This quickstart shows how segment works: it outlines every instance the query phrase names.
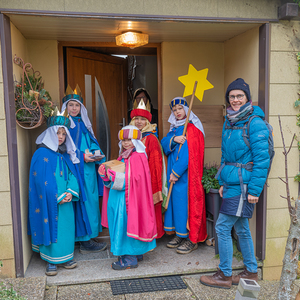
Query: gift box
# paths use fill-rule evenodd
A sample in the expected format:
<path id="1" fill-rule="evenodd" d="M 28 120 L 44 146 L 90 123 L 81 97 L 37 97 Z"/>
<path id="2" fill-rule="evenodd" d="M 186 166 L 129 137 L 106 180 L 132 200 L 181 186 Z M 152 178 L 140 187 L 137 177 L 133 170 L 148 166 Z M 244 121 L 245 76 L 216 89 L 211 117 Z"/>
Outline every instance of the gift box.
<path id="1" fill-rule="evenodd" d="M 104 162 L 103 164 L 105 167 L 106 171 L 106 173 L 108 169 L 113 170 L 111 171 L 125 173 L 125 163 L 122 162 L 117 160 L 112 160 L 110 161 Z"/>

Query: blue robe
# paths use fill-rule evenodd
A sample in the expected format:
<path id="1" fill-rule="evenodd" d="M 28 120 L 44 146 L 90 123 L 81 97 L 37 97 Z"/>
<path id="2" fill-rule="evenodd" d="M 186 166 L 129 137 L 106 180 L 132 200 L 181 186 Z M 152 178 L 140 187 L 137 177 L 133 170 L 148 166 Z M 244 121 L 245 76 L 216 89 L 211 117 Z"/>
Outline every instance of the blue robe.
<path id="1" fill-rule="evenodd" d="M 93 238 L 98 236 L 99 232 L 102 232 L 101 219 L 99 205 L 99 195 L 101 196 L 103 193 L 103 185 L 102 180 L 99 180 L 97 170 L 99 163 L 103 163 L 105 160 L 105 158 L 98 162 L 93 162 L 85 163 L 83 156 L 87 149 L 92 153 L 99 149 L 102 155 L 103 154 L 96 139 L 91 135 L 82 121 L 80 117 L 72 117 L 76 127 L 69 129 L 70 133 L 75 144 L 77 149 L 77 156 L 80 161 L 80 167 L 79 167 L 82 180 L 84 184 L 84 190 L 87 200 L 85 203 L 85 206 L 91 228 L 92 233 L 85 236 L 77 237 L 75 241 L 87 241 Z"/>
<path id="2" fill-rule="evenodd" d="M 111 251 L 115 256 L 128 255 L 141 255 L 155 248 L 156 246 L 156 240 L 154 239 L 150 242 L 146 242 L 127 236 L 127 216 L 125 194 L 125 173 L 121 173 L 117 172 L 116 175 L 115 182 L 104 182 L 105 185 L 110 188 L 109 196 L 107 206 L 107 213 L 110 237 L 111 245 Z"/>
<path id="3" fill-rule="evenodd" d="M 168 189 L 170 185 L 169 181 L 171 172 L 172 174 L 179 179 L 173 186 L 171 195 L 167 211 L 165 212 L 164 227 L 164 231 L 175 231 L 177 236 L 184 238 L 189 237 L 189 232 L 187 228 L 188 212 L 188 170 L 189 154 L 187 140 L 182 146 L 178 157 L 179 144 L 173 141 L 174 137 L 182 135 L 183 133 L 184 125 L 177 128 L 174 128 L 162 139 L 161 144 L 164 151 L 168 158 L 167 175 Z"/>
<path id="4" fill-rule="evenodd" d="M 64 192 L 70 192 L 73 196 L 72 201 L 78 201 L 80 193 L 79 187 L 74 166 L 69 159 L 68 155 L 63 155 L 46 148 L 39 148 L 35 153 L 32 159 L 30 173 L 29 198 L 29 232 L 32 236 L 32 251 L 39 252 L 42 259 L 50 263 L 57 264 L 63 263 L 73 259 L 75 238 L 75 222 L 74 207 L 72 202 L 58 204 L 65 196 Z"/>

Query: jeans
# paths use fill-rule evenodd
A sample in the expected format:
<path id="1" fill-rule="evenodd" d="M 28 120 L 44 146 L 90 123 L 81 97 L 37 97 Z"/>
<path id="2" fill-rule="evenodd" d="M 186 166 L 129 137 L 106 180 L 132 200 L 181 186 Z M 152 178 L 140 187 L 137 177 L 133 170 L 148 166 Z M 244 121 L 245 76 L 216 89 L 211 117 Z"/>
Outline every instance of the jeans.
<path id="1" fill-rule="evenodd" d="M 225 276 L 232 276 L 232 270 L 233 248 L 231 233 L 233 225 L 238 236 L 241 250 L 243 257 L 243 261 L 244 265 L 249 272 L 256 273 L 257 271 L 257 263 L 256 258 L 254 254 L 254 248 L 250 230 L 248 218 L 239 217 L 220 213 L 215 228 L 218 239 L 218 243 L 220 260 L 219 269 L 223 272 Z"/>

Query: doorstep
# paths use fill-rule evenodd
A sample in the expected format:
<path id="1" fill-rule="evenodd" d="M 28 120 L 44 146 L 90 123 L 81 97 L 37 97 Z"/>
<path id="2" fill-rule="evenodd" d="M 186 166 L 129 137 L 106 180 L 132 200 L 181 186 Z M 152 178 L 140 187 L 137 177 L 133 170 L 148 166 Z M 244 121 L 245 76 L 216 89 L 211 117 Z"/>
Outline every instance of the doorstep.
<path id="1" fill-rule="evenodd" d="M 77 268 L 69 270 L 59 267 L 57 276 L 46 276 L 47 286 L 58 285 L 64 285 L 103 282 L 122 279 L 151 277 L 173 275 L 187 275 L 213 272 L 217 270 L 219 259 L 215 257 L 215 249 L 203 243 L 199 243 L 199 248 L 187 255 L 178 254 L 175 249 L 170 249 L 165 246 L 170 239 L 170 237 L 166 235 L 157 241 L 157 247 L 151 252 L 145 253 L 143 262 L 140 262 L 138 268 L 120 271 L 116 271 L 111 268 L 111 264 L 117 259 L 110 251 L 110 241 L 108 237 L 97 238 L 108 243 L 108 249 L 102 252 L 82 255 L 79 251 L 79 247 L 75 247 L 75 259 L 78 263 Z M 24 277 L 38 277 L 45 276 L 46 262 L 41 259 L 37 253 L 34 253 Z M 233 269 L 242 269 L 243 265 L 242 261 L 238 261 L 233 257 Z M 259 261 L 259 267 L 262 267 L 262 263 Z"/>

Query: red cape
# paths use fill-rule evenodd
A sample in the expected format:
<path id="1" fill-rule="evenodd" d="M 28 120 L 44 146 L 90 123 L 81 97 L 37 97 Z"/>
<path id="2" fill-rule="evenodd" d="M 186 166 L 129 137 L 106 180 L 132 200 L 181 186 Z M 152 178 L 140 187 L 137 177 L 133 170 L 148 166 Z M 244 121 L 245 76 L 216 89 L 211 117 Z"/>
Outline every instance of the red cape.
<path id="1" fill-rule="evenodd" d="M 157 238 L 161 238 L 165 233 L 163 225 L 162 212 L 162 204 L 163 200 L 162 191 L 162 183 L 163 161 L 162 152 L 160 144 L 158 138 L 153 134 L 149 134 L 142 139 L 146 147 L 146 151 L 148 158 L 149 167 L 151 175 L 151 181 L 153 196 L 153 200 L 155 211 L 156 220 L 157 228 Z"/>
<path id="2" fill-rule="evenodd" d="M 193 243 L 202 242 L 207 238 L 206 220 L 205 197 L 204 190 L 202 185 L 202 181 L 204 161 L 204 149 L 205 145 L 203 133 L 197 128 L 193 124 L 189 123 L 187 129 L 187 134 L 186 134 L 188 145 L 189 154 L 188 173 L 188 212 L 189 216 L 188 218 L 189 238 Z"/>

